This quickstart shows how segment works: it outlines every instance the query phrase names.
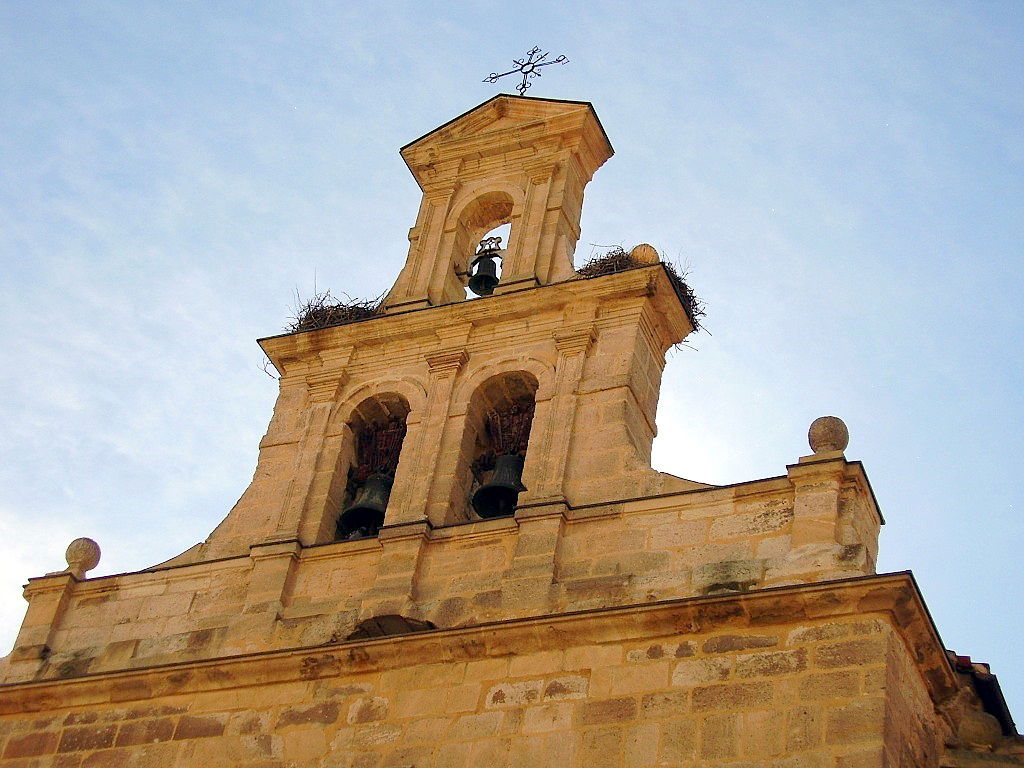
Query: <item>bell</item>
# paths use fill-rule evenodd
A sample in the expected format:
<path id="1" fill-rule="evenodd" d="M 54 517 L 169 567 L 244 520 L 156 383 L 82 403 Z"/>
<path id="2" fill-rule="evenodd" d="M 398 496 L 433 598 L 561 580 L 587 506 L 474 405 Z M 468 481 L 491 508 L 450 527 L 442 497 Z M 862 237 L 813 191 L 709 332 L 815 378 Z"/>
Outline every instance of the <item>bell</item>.
<path id="1" fill-rule="evenodd" d="M 521 482 L 524 460 L 520 454 L 504 454 L 496 457 L 494 471 L 490 481 L 479 488 L 472 497 L 472 506 L 480 517 L 487 518 L 513 515 L 520 491 L 528 490 Z"/>
<path id="2" fill-rule="evenodd" d="M 343 538 L 360 538 L 377 535 L 382 524 L 393 481 L 389 474 L 377 472 L 369 476 L 353 502 L 341 515 L 339 528 Z"/>
<path id="3" fill-rule="evenodd" d="M 495 287 L 499 281 L 493 252 L 483 254 L 474 261 L 476 270 L 469 280 L 469 289 L 478 296 L 487 296 L 492 294 Z"/>

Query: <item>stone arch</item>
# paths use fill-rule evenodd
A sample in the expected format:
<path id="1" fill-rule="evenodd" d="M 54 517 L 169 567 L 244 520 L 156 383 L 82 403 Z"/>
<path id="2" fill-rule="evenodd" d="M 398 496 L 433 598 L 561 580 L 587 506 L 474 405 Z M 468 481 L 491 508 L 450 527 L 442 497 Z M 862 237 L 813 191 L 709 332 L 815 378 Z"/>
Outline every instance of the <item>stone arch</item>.
<path id="1" fill-rule="evenodd" d="M 356 498 L 372 475 L 381 474 L 373 467 L 362 466 L 359 455 L 361 441 L 368 439 L 375 430 L 390 426 L 393 432 L 395 425 L 401 426 L 398 460 L 399 466 L 409 443 L 405 438 L 413 413 L 408 397 L 398 390 L 409 392 L 409 387 L 387 386 L 398 382 L 378 382 L 375 386 L 358 387 L 345 399 L 345 408 L 339 408 L 334 415 L 335 419 L 343 419 L 335 433 L 336 450 L 331 467 L 331 475 L 319 530 L 321 539 L 340 538 L 351 538 L 354 532 L 342 529 L 340 522 L 342 513 Z M 389 491 L 398 467 L 389 469 L 387 488 Z M 422 395 L 422 390 L 412 387 L 411 395 Z M 375 536 L 374 530 L 362 533 Z M 420 397 L 420 411 L 425 397 Z"/>
<path id="2" fill-rule="evenodd" d="M 506 356 L 475 368 L 471 368 L 462 376 L 453 393 L 449 415 L 460 415 L 465 413 L 469 406 L 472 396 L 484 382 L 493 377 L 508 373 L 519 373 L 531 375 L 537 384 L 534 396 L 536 402 L 548 401 L 553 396 L 555 367 L 553 363 L 537 357 L 519 354 Z"/>
<path id="3" fill-rule="evenodd" d="M 488 413 L 507 412 L 514 407 L 526 418 L 526 435 L 530 434 L 537 394 L 541 385 L 536 375 L 520 366 L 500 368 L 487 366 L 462 387 L 469 393 L 462 411 L 462 430 L 456 472 L 450 498 L 450 507 L 454 521 L 475 519 L 477 515 L 471 509 L 471 503 L 477 489 L 493 480 L 496 468 L 495 459 L 508 452 L 499 450 L 489 424 Z M 518 458 L 520 469 L 524 459 Z"/>
<path id="4" fill-rule="evenodd" d="M 407 423 L 414 424 L 420 421 L 426 405 L 427 391 L 424 384 L 412 378 L 393 378 L 355 384 L 351 390 L 345 391 L 331 414 L 328 434 L 338 434 L 342 432 L 361 403 L 370 398 L 388 395 L 396 395 L 402 398 L 408 406 Z"/>
<path id="5" fill-rule="evenodd" d="M 516 247 L 520 232 L 519 224 L 525 209 L 525 192 L 515 183 L 488 181 L 465 186 L 452 201 L 444 223 L 445 246 L 448 253 L 446 268 L 449 275 L 467 275 L 472 257 L 481 238 L 495 228 L 504 224 L 511 224 L 508 242 L 502 244 L 505 249 L 510 251 Z M 460 293 L 466 278 L 446 287 L 446 299 L 450 301 L 461 300 L 465 295 Z"/>

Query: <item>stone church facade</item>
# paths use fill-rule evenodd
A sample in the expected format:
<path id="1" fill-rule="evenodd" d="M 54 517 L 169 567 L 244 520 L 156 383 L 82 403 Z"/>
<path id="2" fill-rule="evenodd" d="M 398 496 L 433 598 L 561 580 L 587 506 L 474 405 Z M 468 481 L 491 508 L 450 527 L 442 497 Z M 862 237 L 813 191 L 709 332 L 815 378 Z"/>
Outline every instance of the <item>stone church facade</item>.
<path id="1" fill-rule="evenodd" d="M 99 556 L 93 542 L 78 539 L 68 551 L 68 569 L 28 580 L 28 609 L 14 651 L 0 662 L 0 768 L 231 766 L 235 768 L 466 768 L 470 766 L 840 768 L 1024 765 L 1024 748 L 989 669 L 944 649 L 911 573 L 875 573 L 881 515 L 862 463 L 845 458 L 846 426 L 829 416 L 811 425 L 811 451 L 774 477 L 717 487 L 658 472 L 649 466 L 665 352 L 692 332 L 698 319 L 686 288 L 648 245 L 632 249 L 615 269 L 580 275 L 573 266 L 584 188 L 613 149 L 590 103 L 497 96 L 401 149 L 423 193 L 406 264 L 379 311 L 346 323 L 260 340 L 280 376 L 280 393 L 251 485 L 208 539 L 167 562 L 133 573 L 87 579 Z M 512 228 L 505 250 L 476 249 L 482 236 L 507 223 Z M 475 275 L 487 295 L 467 301 L 466 284 Z M 500 257 L 500 279 L 479 278 Z"/>

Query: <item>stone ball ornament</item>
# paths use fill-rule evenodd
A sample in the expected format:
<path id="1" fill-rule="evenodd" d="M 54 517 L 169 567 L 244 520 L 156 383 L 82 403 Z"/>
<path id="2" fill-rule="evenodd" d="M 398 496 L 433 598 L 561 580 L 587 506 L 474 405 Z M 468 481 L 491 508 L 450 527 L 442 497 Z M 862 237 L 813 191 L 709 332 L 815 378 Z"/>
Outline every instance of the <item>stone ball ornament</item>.
<path id="1" fill-rule="evenodd" d="M 650 264 L 658 264 L 661 260 L 659 253 L 652 245 L 645 243 L 641 243 L 633 248 L 629 253 L 636 263 L 645 265 Z"/>
<path id="2" fill-rule="evenodd" d="M 846 425 L 840 418 L 833 416 L 823 416 L 816 419 L 811 423 L 808 433 L 808 440 L 810 447 L 815 454 L 844 451 L 849 444 L 849 432 Z"/>
<path id="3" fill-rule="evenodd" d="M 86 572 L 95 568 L 100 561 L 101 551 L 97 542 L 90 538 L 82 537 L 72 541 L 66 551 L 65 555 L 68 566 L 68 571 L 78 578 L 82 578 Z"/>

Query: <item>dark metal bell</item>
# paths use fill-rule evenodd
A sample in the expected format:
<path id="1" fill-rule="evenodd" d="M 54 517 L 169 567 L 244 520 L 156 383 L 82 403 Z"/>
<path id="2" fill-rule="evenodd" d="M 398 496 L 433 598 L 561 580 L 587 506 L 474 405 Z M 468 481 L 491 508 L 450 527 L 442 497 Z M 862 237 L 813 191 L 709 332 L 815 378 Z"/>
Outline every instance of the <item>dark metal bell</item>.
<path id="1" fill-rule="evenodd" d="M 341 515 L 340 526 L 344 538 L 359 538 L 377 535 L 383 522 L 393 480 L 389 474 L 377 472 L 369 476 L 353 502 Z"/>
<path id="2" fill-rule="evenodd" d="M 480 517 L 487 518 L 506 516 L 513 514 L 520 492 L 527 490 L 521 481 L 524 462 L 524 457 L 518 454 L 504 454 L 496 457 L 494 471 L 490 481 L 479 488 L 472 497 L 472 506 Z"/>
<path id="3" fill-rule="evenodd" d="M 496 265 L 493 254 L 486 253 L 474 261 L 476 270 L 469 280 L 469 289 L 478 296 L 487 296 L 492 294 L 495 287 L 499 282 Z"/>

